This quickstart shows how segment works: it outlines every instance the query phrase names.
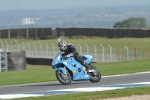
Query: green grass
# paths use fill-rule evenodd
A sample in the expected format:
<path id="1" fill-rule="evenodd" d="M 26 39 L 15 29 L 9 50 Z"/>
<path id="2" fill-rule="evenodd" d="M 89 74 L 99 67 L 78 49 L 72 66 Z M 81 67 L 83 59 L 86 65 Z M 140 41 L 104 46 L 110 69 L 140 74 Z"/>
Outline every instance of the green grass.
<path id="1" fill-rule="evenodd" d="M 121 74 L 125 74 L 139 72 L 150 71 L 150 65 L 149 67 L 150 61 L 148 60 L 139 60 L 135 61 L 131 61 L 119 62 L 103 63 L 95 63 L 94 65 L 98 67 L 101 72 L 103 76 L 112 75 Z"/>
<path id="2" fill-rule="evenodd" d="M 105 91 L 93 92 L 77 93 L 73 94 L 57 95 L 49 96 L 33 97 L 26 98 L 12 99 L 15 100 L 97 100 L 107 98 L 123 97 L 125 96 L 140 95 L 149 94 L 150 96 L 150 85 L 148 88 L 148 86 L 146 87 L 131 88 L 123 89 L 113 90 Z"/>
<path id="3" fill-rule="evenodd" d="M 119 45 L 121 48 L 125 48 L 123 47 L 126 46 L 129 48 L 134 49 L 134 47 L 138 49 L 143 49 L 150 50 L 150 45 L 149 47 L 150 42 L 150 38 L 122 38 L 114 39 L 116 38 L 112 39 L 105 38 L 95 37 L 89 37 L 91 38 L 85 37 L 78 37 L 80 38 L 76 37 L 68 38 L 62 37 L 62 39 L 63 39 L 68 43 L 72 43 L 77 46 L 78 46 L 77 43 L 81 43 L 80 44 L 85 46 L 85 43 L 90 45 L 91 47 L 93 43 L 94 44 L 97 46 L 100 46 L 100 44 L 104 45 L 104 47 L 108 47 L 108 44 L 112 46 L 112 47 L 116 47 L 116 49 Z M 54 43 L 57 48 L 57 45 L 58 39 L 53 39 L 39 40 L 23 39 L 0 39 L 6 44 L 4 41 L 8 41 L 10 44 L 10 41 L 15 41 L 15 40 L 21 43 L 22 42 L 26 43 L 27 42 L 28 42 L 32 44 L 33 42 L 48 43 L 50 46 L 52 42 L 53 43 Z"/>
<path id="4" fill-rule="evenodd" d="M 27 69 L 25 70 L 16 71 L 4 72 L 0 73 L 0 85 L 4 85 L 17 84 L 30 83 L 39 82 L 52 81 L 56 80 L 54 70 L 53 71 L 51 66 L 47 66 L 33 65 L 27 65 Z"/>
<path id="5" fill-rule="evenodd" d="M 57 80 L 55 75 L 55 71 L 51 66 L 35 65 L 27 65 L 27 69 L 25 70 L 16 71 L 4 72 L 0 73 L 0 85 L 4 85 L 19 84 L 29 83 L 42 82 L 55 81 Z M 119 74 L 125 74 L 139 72 L 150 71 L 150 61 L 148 60 L 141 60 L 137 61 L 133 61 L 121 62 L 103 63 L 92 63 L 92 65 L 95 65 L 101 72 L 102 76 L 114 75 Z"/>

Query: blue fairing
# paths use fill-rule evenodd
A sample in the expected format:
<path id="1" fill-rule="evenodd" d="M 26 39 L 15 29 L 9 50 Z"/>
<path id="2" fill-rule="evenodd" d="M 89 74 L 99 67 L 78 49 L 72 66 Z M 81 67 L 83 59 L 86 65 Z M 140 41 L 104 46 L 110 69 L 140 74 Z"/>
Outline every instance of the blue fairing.
<path id="1" fill-rule="evenodd" d="M 83 58 L 82 59 L 85 61 L 86 61 L 87 64 L 90 64 L 92 60 L 93 57 L 90 55 L 85 55 L 81 57 Z"/>
<path id="2" fill-rule="evenodd" d="M 72 57 L 65 59 L 62 57 L 62 54 L 65 52 L 59 52 L 55 57 L 52 62 L 52 65 L 53 69 L 58 70 L 62 70 L 63 73 L 66 73 L 68 71 L 70 72 L 72 76 L 72 80 L 86 80 L 90 79 L 89 75 L 84 73 L 84 68 L 85 70 L 84 66 L 83 66 L 78 62 L 73 58 L 75 57 Z M 82 59 L 86 61 L 86 63 L 90 64 L 92 60 L 92 56 L 88 55 L 84 55 L 86 56 L 82 56 Z"/>

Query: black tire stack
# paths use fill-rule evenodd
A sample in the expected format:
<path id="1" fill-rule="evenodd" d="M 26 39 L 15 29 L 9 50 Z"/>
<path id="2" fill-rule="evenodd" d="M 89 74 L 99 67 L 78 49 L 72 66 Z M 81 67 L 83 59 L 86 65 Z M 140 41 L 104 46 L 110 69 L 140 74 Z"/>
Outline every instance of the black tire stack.
<path id="1" fill-rule="evenodd" d="M 13 52 L 8 52 L 8 71 L 19 70 L 25 70 L 26 68 L 26 58 L 25 51 L 17 51 Z"/>

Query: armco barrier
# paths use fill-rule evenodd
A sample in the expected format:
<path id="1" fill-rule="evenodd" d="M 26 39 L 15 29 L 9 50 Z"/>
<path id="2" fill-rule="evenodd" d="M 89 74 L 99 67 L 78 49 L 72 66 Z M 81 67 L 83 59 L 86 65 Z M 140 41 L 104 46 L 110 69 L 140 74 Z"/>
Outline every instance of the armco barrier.
<path id="1" fill-rule="evenodd" d="M 17 51 L 13 52 L 8 52 L 7 56 L 8 54 L 8 71 L 19 70 L 25 70 L 26 68 L 26 58 L 25 51 Z"/>
<path id="2" fill-rule="evenodd" d="M 26 58 L 26 60 L 28 64 L 37 65 L 46 65 L 51 66 L 52 64 L 52 60 L 54 59 L 42 58 Z"/>

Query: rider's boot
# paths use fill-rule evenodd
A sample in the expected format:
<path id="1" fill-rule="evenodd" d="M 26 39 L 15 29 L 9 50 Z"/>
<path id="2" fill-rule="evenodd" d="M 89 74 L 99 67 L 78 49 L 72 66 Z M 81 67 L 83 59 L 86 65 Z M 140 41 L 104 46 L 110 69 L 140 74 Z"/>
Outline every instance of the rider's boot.
<path id="1" fill-rule="evenodd" d="M 86 69 L 87 72 L 90 68 L 90 65 L 86 64 L 84 64 L 84 65 Z"/>

